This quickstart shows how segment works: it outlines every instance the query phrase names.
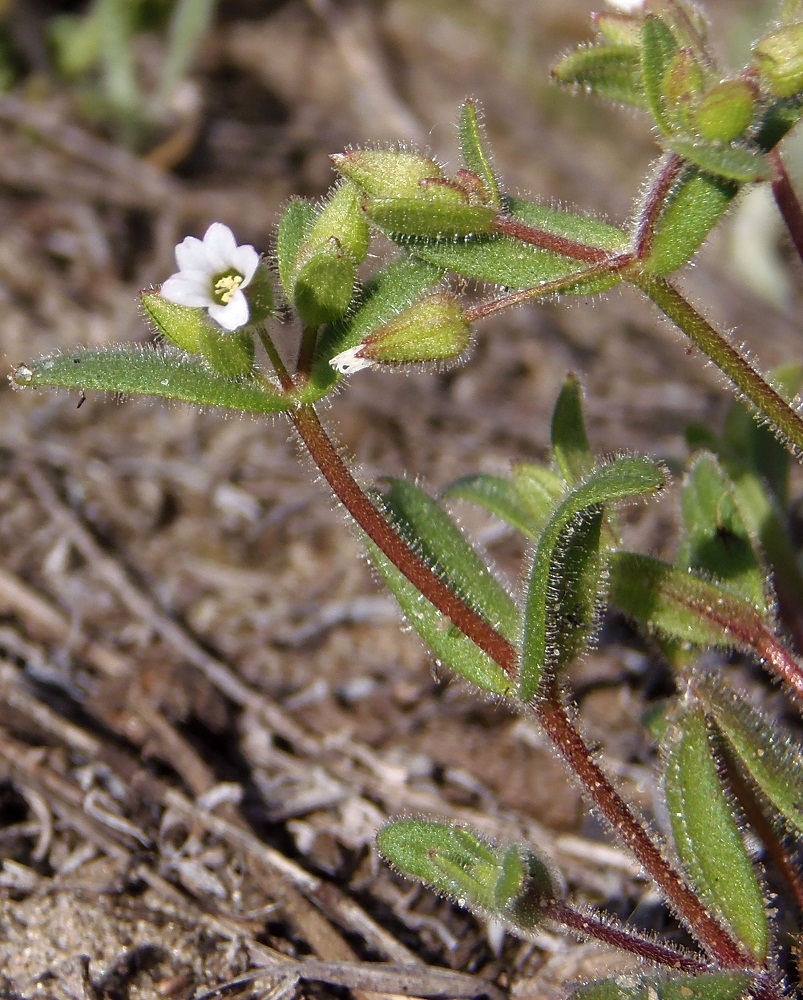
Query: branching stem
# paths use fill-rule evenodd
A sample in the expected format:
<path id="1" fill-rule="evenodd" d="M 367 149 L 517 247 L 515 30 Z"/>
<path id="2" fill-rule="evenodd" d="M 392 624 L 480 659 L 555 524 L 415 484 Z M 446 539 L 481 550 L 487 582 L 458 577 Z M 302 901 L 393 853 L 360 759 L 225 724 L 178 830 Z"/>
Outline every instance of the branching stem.
<path id="1" fill-rule="evenodd" d="M 770 151 L 767 155 L 772 171 L 772 180 L 771 184 L 774 197 L 779 210 L 800 258 L 803 262 L 803 207 L 795 192 L 780 153 L 777 148 Z"/>
<path id="2" fill-rule="evenodd" d="M 500 214 L 494 220 L 493 232 L 511 237 L 519 242 L 557 253 L 570 258 L 590 264 L 605 263 L 610 257 L 609 251 L 530 226 L 506 215 Z"/>

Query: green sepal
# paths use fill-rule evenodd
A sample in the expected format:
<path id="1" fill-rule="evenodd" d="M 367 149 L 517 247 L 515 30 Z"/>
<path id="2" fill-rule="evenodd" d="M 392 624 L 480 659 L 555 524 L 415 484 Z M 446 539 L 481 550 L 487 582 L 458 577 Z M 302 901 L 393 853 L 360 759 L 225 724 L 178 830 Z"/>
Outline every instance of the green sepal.
<path id="1" fill-rule="evenodd" d="M 294 197 L 287 205 L 282 215 L 278 229 L 276 249 L 276 259 L 281 285 L 287 300 L 292 301 L 296 275 L 298 257 L 302 246 L 314 224 L 316 217 L 316 207 L 308 200 Z"/>
<path id="2" fill-rule="evenodd" d="M 656 124 L 666 135 L 671 133 L 671 123 L 667 114 L 663 89 L 665 78 L 679 49 L 676 39 L 671 30 L 664 21 L 657 17 L 647 16 L 642 25 L 641 50 L 641 74 L 642 84 L 648 107 Z"/>
<path id="3" fill-rule="evenodd" d="M 140 293 L 140 300 L 147 317 L 157 332 L 182 350 L 191 354 L 200 352 L 203 332 L 215 326 L 204 309 L 181 306 L 166 299 L 157 291 L 145 290 Z"/>
<path id="4" fill-rule="evenodd" d="M 712 578 L 731 593 L 748 602 L 761 615 L 769 614 L 771 603 L 765 584 L 767 572 L 756 550 L 757 539 L 749 533 L 738 508 L 732 483 L 713 455 L 703 452 L 695 457 L 684 480 L 681 507 L 683 533 L 676 564 L 680 569 L 690 569 Z"/>
<path id="5" fill-rule="evenodd" d="M 17 386 L 48 386 L 152 396 L 255 413 L 275 413 L 289 410 L 297 401 L 250 379 L 227 377 L 213 372 L 202 358 L 178 355 L 159 348 L 131 346 L 119 346 L 93 350 L 78 350 L 50 355 L 18 367 L 12 376 Z"/>
<path id="6" fill-rule="evenodd" d="M 634 45 L 617 43 L 583 45 L 561 57 L 552 70 L 553 78 L 564 85 L 581 87 L 599 97 L 620 104 L 624 104 L 643 109 L 648 106 L 643 90 L 640 47 Z"/>
<path id="7" fill-rule="evenodd" d="M 442 270 L 423 261 L 405 257 L 393 261 L 376 274 L 361 290 L 357 307 L 343 322 L 326 327 L 319 340 L 310 382 L 326 391 L 338 378 L 329 363 L 333 357 L 364 342 L 373 332 L 409 307 L 442 278 Z"/>
<path id="8" fill-rule="evenodd" d="M 701 136 L 710 141 L 733 142 L 744 134 L 753 122 L 756 110 L 756 101 L 755 88 L 745 80 L 732 79 L 721 82 L 708 89 L 697 104 L 694 117 L 695 125 Z"/>
<path id="9" fill-rule="evenodd" d="M 201 328 L 199 343 L 199 349 L 212 370 L 219 375 L 232 378 L 250 375 L 253 369 L 254 357 L 254 342 L 252 334 L 244 331 L 223 332 L 219 328 L 210 326 Z"/>
<path id="10" fill-rule="evenodd" d="M 379 503 L 391 522 L 434 570 L 476 611 L 511 641 L 515 642 L 518 634 L 518 609 L 445 511 L 423 490 L 411 483 L 396 479 L 386 494 L 379 498 Z M 505 671 L 437 610 L 393 565 L 372 542 L 364 538 L 369 556 L 400 605 L 410 625 L 418 632 L 437 660 L 475 685 L 498 696 L 508 696 L 514 683 Z"/>
<path id="11" fill-rule="evenodd" d="M 785 832 L 792 833 L 799 841 L 803 834 L 803 754 L 798 744 L 767 721 L 765 717 L 715 675 L 707 674 L 694 679 L 694 691 L 703 703 L 707 716 L 719 736 L 725 753 L 757 792 L 762 803 L 769 806 L 771 816 Z"/>
<path id="12" fill-rule="evenodd" d="M 386 148 L 355 148 L 330 157 L 336 169 L 368 195 L 375 198 L 416 198 L 422 193 L 421 182 L 442 178 L 442 170 L 435 160 L 412 151 Z"/>
<path id="13" fill-rule="evenodd" d="M 493 169 L 492 158 L 487 148 L 487 139 L 477 104 L 471 100 L 466 100 L 461 108 L 459 130 L 461 153 L 466 168 L 481 178 L 488 193 L 488 205 L 495 210 L 499 208 L 501 198 L 498 180 Z"/>
<path id="14" fill-rule="evenodd" d="M 689 646 L 730 649 L 740 646 L 741 640 L 729 631 L 728 623 L 737 622 L 748 631 L 764 630 L 764 623 L 753 607 L 713 582 L 687 570 L 679 569 L 659 559 L 631 552 L 615 551 L 609 557 L 610 601 L 647 632 Z"/>
<path id="15" fill-rule="evenodd" d="M 780 98 L 792 97 L 803 91 L 803 21 L 786 24 L 767 34 L 757 41 L 753 47 L 753 52 L 761 78 L 772 94 Z"/>
<path id="16" fill-rule="evenodd" d="M 664 145 L 687 161 L 693 164 L 706 174 L 739 183 L 752 183 L 768 180 L 771 173 L 770 166 L 763 153 L 759 149 L 736 143 L 710 142 L 698 139 L 675 136 L 665 141 Z"/>
<path id="17" fill-rule="evenodd" d="M 588 265 L 555 252 L 526 244 L 510 237 L 497 235 L 470 238 L 462 241 L 413 239 L 399 240 L 400 244 L 411 254 L 464 276 L 505 286 L 512 289 L 531 288 L 543 283 L 567 278 L 566 294 L 591 294 L 611 288 L 621 280 L 619 276 L 604 274 L 572 283 L 571 276 L 586 269 Z M 626 252 L 631 242 L 624 232 L 597 219 L 562 211 L 551 206 L 516 198 L 505 200 L 507 214 L 516 220 L 549 233 L 578 241 L 607 251 L 614 255 Z"/>
<path id="18" fill-rule="evenodd" d="M 657 276 L 666 276 L 681 267 L 695 254 L 713 227 L 726 211 L 739 189 L 739 184 L 732 180 L 710 174 L 690 164 L 682 172 L 663 208 L 655 227 L 653 240 L 649 256 L 644 263 L 648 272 Z"/>
<path id="19" fill-rule="evenodd" d="M 552 875 L 547 865 L 530 850 L 518 845 L 494 845 L 480 835 L 462 827 L 425 820 L 400 820 L 385 825 L 377 834 L 377 846 L 381 855 L 398 870 L 423 882 L 437 892 L 457 900 L 460 904 L 485 916 L 491 916 L 524 933 L 530 932 L 539 924 L 540 903 L 554 900 L 555 890 Z"/>
<path id="20" fill-rule="evenodd" d="M 352 183 L 344 179 L 331 192 L 310 229 L 305 243 L 311 253 L 329 244 L 334 240 L 351 258 L 357 264 L 362 263 L 367 255 L 370 241 L 370 230 L 362 208 L 362 197 L 358 188 Z"/>
<path id="21" fill-rule="evenodd" d="M 563 668 L 585 649 L 592 637 L 602 596 L 604 561 L 601 549 L 601 534 L 605 505 L 628 498 L 656 492 L 666 484 L 666 473 L 658 463 L 638 456 L 624 456 L 601 464 L 579 485 L 569 492 L 553 514 L 536 546 L 531 573 L 526 606 L 519 683 L 519 698 L 526 703 L 535 696 L 545 671 L 554 672 Z"/>
<path id="22" fill-rule="evenodd" d="M 366 201 L 365 211 L 371 221 L 394 238 L 449 239 L 462 238 L 491 232 L 496 212 L 494 207 L 470 204 L 461 193 L 450 187 L 438 183 L 421 188 L 421 196 L 413 198 L 372 198 Z M 427 192 L 438 192 L 437 197 L 426 197 Z"/>
<path id="23" fill-rule="evenodd" d="M 666 734 L 664 790 L 675 846 L 680 860 L 699 898 L 729 926 L 738 939 L 760 962 L 766 958 L 769 945 L 769 932 L 765 902 L 761 886 L 734 817 L 734 807 L 721 782 L 718 764 L 703 711 L 699 708 L 685 709 Z"/>
<path id="24" fill-rule="evenodd" d="M 615 980 L 604 980 L 581 987 L 570 994 L 570 1000 L 741 1000 L 747 996 L 755 981 L 751 974 L 740 972 L 711 972 L 688 976 L 675 976 L 671 978 L 640 977 L 638 984 L 624 985 Z"/>
<path id="25" fill-rule="evenodd" d="M 582 409 L 582 391 L 579 379 L 571 373 L 565 381 L 557 400 L 552 416 L 551 431 L 551 440 L 552 450 L 556 463 L 566 482 L 571 484 L 582 480 L 593 471 L 595 459 L 588 440 Z"/>
<path id="26" fill-rule="evenodd" d="M 298 269 L 293 285 L 292 302 L 301 320 L 306 326 L 314 327 L 341 320 L 348 311 L 353 299 L 356 279 L 356 266 L 352 257 L 341 249 L 340 245 L 333 239 L 317 248 Z"/>
<path id="27" fill-rule="evenodd" d="M 440 291 L 424 296 L 371 333 L 357 356 L 371 359 L 383 364 L 398 364 L 448 360 L 458 356 L 467 348 L 471 334 L 471 328 L 459 299 L 450 292 Z"/>

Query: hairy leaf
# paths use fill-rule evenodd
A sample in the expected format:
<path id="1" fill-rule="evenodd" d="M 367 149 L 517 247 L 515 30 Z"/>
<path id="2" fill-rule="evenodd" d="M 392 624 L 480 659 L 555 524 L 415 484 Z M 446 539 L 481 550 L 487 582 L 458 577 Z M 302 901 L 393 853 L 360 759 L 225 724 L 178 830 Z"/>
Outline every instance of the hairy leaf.
<path id="1" fill-rule="evenodd" d="M 318 213 L 314 205 L 306 199 L 294 198 L 287 205 L 282 215 L 277 233 L 276 257 L 280 281 L 285 295 L 292 303 L 296 276 L 296 266 L 299 253 L 303 243 L 313 226 Z"/>
<path id="2" fill-rule="evenodd" d="M 705 173 L 740 183 L 753 183 L 769 179 L 770 173 L 770 166 L 763 153 L 759 150 L 737 143 L 716 143 L 681 137 L 674 137 L 667 142 L 666 146 Z"/>
<path id="3" fill-rule="evenodd" d="M 468 100 L 462 105 L 459 130 L 461 151 L 466 168 L 481 178 L 484 183 L 490 197 L 490 204 L 498 208 L 500 201 L 499 185 L 493 167 L 491 155 L 487 148 L 487 141 L 478 107 L 474 101 Z"/>
<path id="4" fill-rule="evenodd" d="M 664 98 L 664 78 L 679 47 L 671 30 L 660 17 L 646 16 L 642 26 L 641 51 L 641 80 L 649 109 L 656 123 L 663 132 L 668 134 L 671 129 L 666 110 Z"/>
<path id="5" fill-rule="evenodd" d="M 582 409 L 582 392 L 579 380 L 575 375 L 569 375 L 564 383 L 553 412 L 551 428 L 551 440 L 553 454 L 558 467 L 568 483 L 574 483 L 583 479 L 593 470 L 595 462 L 587 436 Z"/>
<path id="6" fill-rule="evenodd" d="M 642 109 L 647 107 L 642 80 L 640 50 L 638 46 L 626 44 L 589 44 L 580 47 L 562 57 L 553 68 L 552 75 L 560 84 L 578 86 L 601 98 Z"/>
<path id="7" fill-rule="evenodd" d="M 709 908 L 727 923 L 740 941 L 761 961 L 766 957 L 769 944 L 769 931 L 763 893 L 734 816 L 733 806 L 722 785 L 705 718 L 701 708 L 686 710 L 666 734 L 667 743 L 664 788 L 675 845 L 680 859 L 696 891 Z"/>
<path id="8" fill-rule="evenodd" d="M 755 978 L 748 973 L 736 972 L 712 972 L 689 976 L 675 976 L 671 978 L 642 977 L 637 985 L 623 985 L 615 980 L 605 980 L 582 987 L 572 993 L 570 1000 L 740 1000 L 747 996 Z"/>

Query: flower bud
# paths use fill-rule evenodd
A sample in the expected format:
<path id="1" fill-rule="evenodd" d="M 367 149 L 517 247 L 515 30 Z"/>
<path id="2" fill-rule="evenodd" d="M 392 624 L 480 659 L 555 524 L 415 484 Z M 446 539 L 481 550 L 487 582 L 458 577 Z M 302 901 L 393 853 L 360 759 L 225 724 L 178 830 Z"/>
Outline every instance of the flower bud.
<path id="1" fill-rule="evenodd" d="M 330 360 L 330 365 L 343 375 L 377 364 L 398 364 L 444 360 L 458 356 L 468 345 L 470 338 L 470 325 L 457 298 L 449 292 L 438 292 L 419 300 L 386 323 L 373 331 L 358 345 L 342 352 Z"/>
<path id="2" fill-rule="evenodd" d="M 330 157 L 336 169 L 371 197 L 415 197 L 419 192 L 421 181 L 442 178 L 441 167 L 432 159 L 409 151 L 386 149 L 352 149 L 343 154 L 336 154 Z"/>
<path id="3" fill-rule="evenodd" d="M 774 96 L 783 98 L 792 96 L 803 90 L 803 22 L 788 24 L 764 36 L 754 45 L 753 50 L 760 76 Z"/>
<path id="4" fill-rule="evenodd" d="M 317 326 L 342 319 L 348 310 L 353 297 L 356 275 L 356 265 L 350 254 L 344 252 L 335 238 L 331 237 L 327 242 L 319 246 L 298 270 L 293 287 L 293 303 L 303 323 L 308 326 Z"/>
<path id="5" fill-rule="evenodd" d="M 244 331 L 236 331 L 232 333 L 224 333 L 208 324 L 201 332 L 200 343 L 200 350 L 208 364 L 217 374 L 232 378 L 247 376 L 253 371 L 254 345 L 252 334 Z"/>
<path id="6" fill-rule="evenodd" d="M 726 80 L 710 88 L 701 98 L 695 110 L 694 121 L 697 130 L 703 138 L 713 141 L 732 142 L 740 137 L 753 122 L 756 106 L 754 89 L 746 80 Z"/>
<path id="7" fill-rule="evenodd" d="M 189 353 L 199 353 L 201 349 L 202 332 L 210 326 L 210 321 L 202 309 L 179 305 L 164 298 L 157 290 L 143 290 L 140 294 L 140 300 L 148 318 L 159 333 L 181 349 Z"/>
<path id="8" fill-rule="evenodd" d="M 362 209 L 360 192 L 356 186 L 345 179 L 334 191 L 318 216 L 300 252 L 300 257 L 304 257 L 305 249 L 314 250 L 334 239 L 341 248 L 349 254 L 356 264 L 362 263 L 368 252 L 370 235 L 369 227 Z"/>

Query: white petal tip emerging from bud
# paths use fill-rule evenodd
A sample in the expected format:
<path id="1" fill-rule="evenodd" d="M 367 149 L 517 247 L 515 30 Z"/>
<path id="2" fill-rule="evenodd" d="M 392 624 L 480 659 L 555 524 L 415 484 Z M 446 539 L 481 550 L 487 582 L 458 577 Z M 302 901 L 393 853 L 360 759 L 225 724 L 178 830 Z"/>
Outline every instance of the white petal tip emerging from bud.
<path id="1" fill-rule="evenodd" d="M 329 363 L 338 373 L 345 375 L 352 374 L 363 369 L 373 367 L 376 363 L 373 359 L 364 357 L 359 357 L 358 353 L 364 345 L 360 344 L 355 347 L 342 352 L 331 359 Z"/>
<path id="2" fill-rule="evenodd" d="M 609 6 L 624 13 L 637 13 L 644 7 L 644 0 L 607 0 Z"/>

